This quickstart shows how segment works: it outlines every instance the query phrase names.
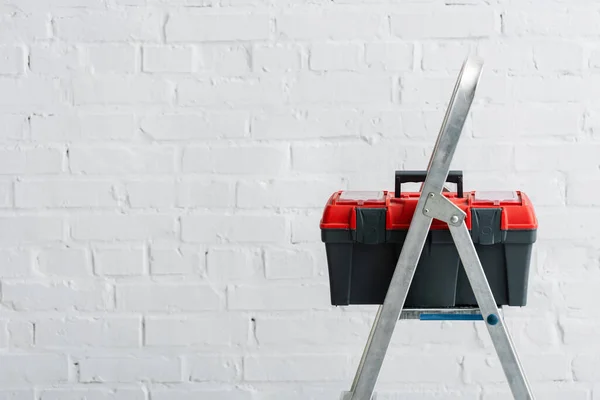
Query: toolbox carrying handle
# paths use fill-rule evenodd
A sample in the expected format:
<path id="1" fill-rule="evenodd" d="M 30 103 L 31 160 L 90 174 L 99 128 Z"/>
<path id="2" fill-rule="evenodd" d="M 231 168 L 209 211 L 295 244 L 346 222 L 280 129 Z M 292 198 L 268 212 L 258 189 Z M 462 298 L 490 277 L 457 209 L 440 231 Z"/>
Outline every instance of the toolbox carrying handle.
<path id="1" fill-rule="evenodd" d="M 395 197 L 399 198 L 401 194 L 401 184 L 411 182 L 424 182 L 427 175 L 427 171 L 395 171 Z M 462 198 L 463 196 L 463 171 L 454 170 L 449 172 L 446 182 L 455 183 L 457 186 L 457 197 Z"/>

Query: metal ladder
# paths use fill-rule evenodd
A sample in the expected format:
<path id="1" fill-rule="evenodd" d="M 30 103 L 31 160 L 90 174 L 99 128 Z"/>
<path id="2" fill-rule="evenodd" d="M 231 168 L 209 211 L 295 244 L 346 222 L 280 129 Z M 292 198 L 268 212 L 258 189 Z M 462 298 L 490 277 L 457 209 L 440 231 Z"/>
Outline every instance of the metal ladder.
<path id="1" fill-rule="evenodd" d="M 534 398 L 511 339 L 484 272 L 469 232 L 464 222 L 466 214 L 442 195 L 452 159 L 454 154 L 482 72 L 483 62 L 477 58 L 467 58 L 461 69 L 428 166 L 426 178 L 421 188 L 421 194 L 393 275 L 385 300 L 379 308 L 350 391 L 342 394 L 341 400 L 371 400 L 380 371 L 396 325 L 399 319 L 442 319 L 448 315 L 454 315 L 453 319 L 484 320 L 501 363 L 515 400 L 530 400 Z M 434 218 L 447 223 L 478 304 L 479 309 L 402 310 L 432 222 Z"/>

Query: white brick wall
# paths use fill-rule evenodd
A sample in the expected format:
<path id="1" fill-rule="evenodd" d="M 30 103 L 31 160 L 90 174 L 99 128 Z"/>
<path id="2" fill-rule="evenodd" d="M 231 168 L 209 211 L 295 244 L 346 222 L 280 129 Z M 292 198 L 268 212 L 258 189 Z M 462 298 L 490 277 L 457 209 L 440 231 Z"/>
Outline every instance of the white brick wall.
<path id="1" fill-rule="evenodd" d="M 392 189 L 394 169 L 424 169 L 460 64 L 468 53 L 484 56 L 486 68 L 452 168 L 464 170 L 467 189 L 522 189 L 534 200 L 540 221 L 539 240 L 535 247 L 528 308 L 506 313 L 537 398 L 583 400 L 600 399 L 600 358 L 598 292 L 600 248 L 600 202 L 595 196 L 600 180 L 600 22 L 597 2 L 431 0 L 426 2 L 271 0 L 6 0 L 0 5 L 0 400 L 330 400 L 349 387 L 376 310 L 373 306 L 333 310 L 329 303 L 326 259 L 318 225 L 325 199 L 336 189 Z M 508 389 L 484 327 L 475 323 L 400 323 L 380 379 L 380 400 L 496 400 L 509 398 Z"/>

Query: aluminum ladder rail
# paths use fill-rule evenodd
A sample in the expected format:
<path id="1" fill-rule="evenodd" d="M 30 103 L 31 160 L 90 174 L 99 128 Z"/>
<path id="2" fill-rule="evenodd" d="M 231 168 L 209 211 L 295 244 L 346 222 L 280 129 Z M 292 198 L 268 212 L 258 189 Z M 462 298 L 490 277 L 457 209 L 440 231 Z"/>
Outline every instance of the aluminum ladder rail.
<path id="1" fill-rule="evenodd" d="M 442 319 L 439 314 L 453 314 L 456 319 L 477 319 L 484 320 L 494 345 L 515 400 L 534 400 L 533 395 L 509 334 L 486 277 L 469 232 L 464 222 L 466 214 L 442 195 L 450 166 L 482 72 L 483 62 L 480 58 L 468 57 L 461 69 L 428 166 L 426 178 L 421 188 L 421 194 L 383 304 L 379 308 L 350 391 L 342 393 L 341 400 L 371 400 L 382 365 L 396 325 L 399 319 L 415 318 L 428 319 L 427 315 Z M 447 223 L 478 304 L 479 309 L 455 310 L 402 310 L 432 222 L 434 218 Z"/>

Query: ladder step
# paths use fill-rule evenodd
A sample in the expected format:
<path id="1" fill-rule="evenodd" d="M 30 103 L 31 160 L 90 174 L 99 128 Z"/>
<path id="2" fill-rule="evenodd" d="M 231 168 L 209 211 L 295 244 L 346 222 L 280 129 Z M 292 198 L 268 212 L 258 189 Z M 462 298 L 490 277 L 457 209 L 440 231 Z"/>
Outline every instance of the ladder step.
<path id="1" fill-rule="evenodd" d="M 401 320 L 416 319 L 424 321 L 442 321 L 446 320 L 451 321 L 482 321 L 483 317 L 479 308 L 442 308 L 440 309 L 404 309 L 401 314 L 399 319 Z"/>

